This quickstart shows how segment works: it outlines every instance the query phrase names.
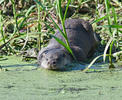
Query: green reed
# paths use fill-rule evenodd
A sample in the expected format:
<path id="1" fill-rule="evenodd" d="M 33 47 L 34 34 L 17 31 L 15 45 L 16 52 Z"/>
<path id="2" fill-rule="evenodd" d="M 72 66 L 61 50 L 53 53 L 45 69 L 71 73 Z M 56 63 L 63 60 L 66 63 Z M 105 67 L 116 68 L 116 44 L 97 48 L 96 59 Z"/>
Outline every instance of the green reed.
<path id="1" fill-rule="evenodd" d="M 38 32 L 41 32 L 41 25 L 40 12 L 40 7 L 38 3 L 35 5 L 37 5 L 38 15 Z M 41 44 L 40 46 L 41 42 L 41 34 L 39 34 L 37 42 L 38 47 L 37 45 L 39 51 L 41 48 Z"/>
<path id="2" fill-rule="evenodd" d="M 113 27 L 112 22 L 112 19 L 109 15 L 107 18 L 108 23 L 109 35 L 110 38 L 105 48 L 104 53 L 104 58 L 103 58 L 105 62 L 106 54 L 109 46 L 109 63 L 111 67 L 113 65 L 112 58 L 112 49 L 114 44 L 116 44 L 116 40 L 118 36 L 118 27 L 115 28 Z M 117 15 L 115 11 L 114 7 L 112 7 L 112 13 L 113 17 L 112 15 L 114 22 L 113 20 L 114 24 L 115 25 L 117 26 L 118 25 L 117 22 Z M 107 15 L 110 14 L 110 1 L 109 0 L 105 0 L 106 13 Z M 114 28 L 113 31 L 112 28 Z M 117 37 L 115 37 L 116 34 Z"/>
<path id="3" fill-rule="evenodd" d="M 15 0 L 10 0 L 12 4 L 13 13 L 14 23 L 15 23 L 14 26 L 14 32 L 11 34 L 10 35 L 8 38 L 10 38 L 5 42 L 8 43 L 11 41 L 17 39 L 15 40 L 22 38 L 26 39 L 25 38 L 25 34 L 27 38 L 28 36 L 28 32 L 20 32 L 20 31 L 22 28 L 28 26 L 26 25 L 30 23 L 27 23 L 27 19 L 31 17 L 29 16 L 30 14 L 36 6 L 34 5 L 29 8 L 28 9 L 25 14 L 17 13 L 16 7 Z M 9 45 L 9 47 L 10 51 L 15 53 L 17 51 L 12 47 L 14 46 Z M 22 50 L 25 46 L 27 42 L 27 40 L 25 40 L 24 47 L 23 45 Z M 19 19 L 20 18 L 22 19 Z"/>
<path id="4" fill-rule="evenodd" d="M 106 28 L 108 28 L 109 34 L 108 32 L 109 37 L 109 41 L 108 41 L 104 50 L 104 54 L 96 57 L 96 58 L 93 59 L 93 60 L 84 71 L 84 72 L 88 70 L 88 68 L 89 68 L 94 64 L 92 63 L 96 63 L 94 62 L 101 57 L 103 57 L 103 61 L 105 62 L 107 55 L 109 58 L 109 68 L 114 68 L 113 61 L 113 55 L 115 55 L 115 53 L 113 53 L 112 55 L 112 49 L 115 47 L 113 46 L 119 44 L 119 34 L 120 34 L 122 33 L 120 29 L 122 28 L 122 25 L 119 25 L 117 22 L 117 15 L 114 7 L 112 7 L 112 13 L 109 11 L 111 11 L 110 6 L 110 1 L 108 0 L 103 1 L 105 2 L 106 14 L 106 15 L 93 21 L 91 24 L 96 23 L 100 21 L 105 20 L 107 19 L 108 25 L 104 25 L 101 27 Z M 120 51 L 116 52 L 116 54 L 122 54 L 119 52 Z M 109 54 L 107 54 L 107 51 L 109 51 Z M 115 24 L 112 24 L 113 23 Z"/>
<path id="5" fill-rule="evenodd" d="M 17 31 L 19 35 L 20 34 L 19 31 L 17 20 L 16 7 L 15 9 L 16 3 L 15 5 L 15 0 L 11 0 L 12 5 L 13 9 L 14 18 L 15 22 L 14 33 L 15 35 Z"/>
<path id="6" fill-rule="evenodd" d="M 3 30 L 3 22 L 2 11 L 0 11 L 0 31 L 2 38 L 0 41 L 0 42 L 3 41 L 4 45 L 6 42 L 6 40 L 4 34 L 5 34 Z M 6 50 L 7 52 L 7 46 L 5 45 Z"/>

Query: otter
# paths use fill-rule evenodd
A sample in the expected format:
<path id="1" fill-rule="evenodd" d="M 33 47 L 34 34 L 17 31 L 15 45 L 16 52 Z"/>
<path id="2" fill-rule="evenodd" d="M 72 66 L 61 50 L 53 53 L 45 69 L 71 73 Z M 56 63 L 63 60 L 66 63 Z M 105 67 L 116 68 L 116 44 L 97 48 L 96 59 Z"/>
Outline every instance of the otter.
<path id="1" fill-rule="evenodd" d="M 97 39 L 94 32 L 93 33 L 93 29 L 89 22 L 82 19 L 67 19 L 65 22 L 65 26 L 69 43 L 74 55 L 79 62 L 82 61 L 86 60 L 88 58 L 93 55 L 95 49 L 97 44 Z M 73 62 L 73 57 L 68 53 L 66 49 L 53 38 L 49 41 L 48 47 L 43 48 L 39 51 L 37 59 L 38 61 L 39 66 L 44 68 L 46 69 L 57 70 L 64 69 L 66 65 L 67 65 Z M 64 42 L 65 42 L 64 38 L 63 37 L 60 33 L 58 29 L 55 34 L 55 36 L 59 38 Z M 61 30 L 63 30 L 61 24 L 59 26 Z"/>

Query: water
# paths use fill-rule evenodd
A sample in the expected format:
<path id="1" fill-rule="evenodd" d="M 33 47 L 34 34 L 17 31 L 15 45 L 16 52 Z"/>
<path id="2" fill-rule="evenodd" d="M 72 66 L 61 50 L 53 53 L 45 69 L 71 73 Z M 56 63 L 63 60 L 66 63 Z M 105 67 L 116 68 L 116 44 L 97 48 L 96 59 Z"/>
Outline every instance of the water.
<path id="1" fill-rule="evenodd" d="M 1 64 L 2 68 L 0 72 L 0 100 L 105 100 L 122 100 L 122 71 L 118 69 L 114 71 L 111 71 L 106 68 L 97 70 L 95 71 L 90 71 L 86 73 L 84 73 L 80 70 L 59 71 L 51 71 L 43 69 L 39 68 L 41 69 L 36 70 L 36 66 L 35 61 L 31 62 L 23 62 L 22 63 L 21 58 L 12 56 L 12 57 L 7 58 L 9 59 L 7 60 L 0 61 L 0 66 Z M 4 71 L 7 70 L 9 71 Z"/>

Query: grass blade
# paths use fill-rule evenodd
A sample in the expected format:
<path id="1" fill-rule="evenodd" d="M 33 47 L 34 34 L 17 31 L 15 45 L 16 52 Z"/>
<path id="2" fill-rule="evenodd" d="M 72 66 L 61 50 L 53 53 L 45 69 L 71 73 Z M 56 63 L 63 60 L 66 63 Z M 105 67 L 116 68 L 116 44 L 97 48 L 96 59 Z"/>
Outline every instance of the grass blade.
<path id="1" fill-rule="evenodd" d="M 109 0 L 105 0 L 105 6 L 107 15 L 111 14 L 110 13 L 110 1 Z M 108 25 L 111 25 L 111 21 L 112 23 L 110 16 L 107 17 L 108 23 Z M 110 35 L 112 35 L 112 31 L 110 26 L 109 29 Z"/>
<path id="2" fill-rule="evenodd" d="M 37 0 L 33 0 L 38 3 L 42 8 L 48 15 L 50 19 L 51 19 L 55 26 L 59 31 L 64 38 L 66 38 L 66 36 L 65 35 L 56 23 L 50 15 L 46 9 L 42 4 L 42 3 Z"/>
<path id="3" fill-rule="evenodd" d="M 113 38 L 112 39 L 111 37 L 106 45 L 105 50 L 104 48 L 103 60 L 105 62 L 107 51 L 110 45 L 113 40 Z"/>
<path id="4" fill-rule="evenodd" d="M 115 28 L 122 28 L 122 25 L 102 25 L 104 26 L 100 26 L 98 27 L 102 27 Z"/>
<path id="5" fill-rule="evenodd" d="M 2 38 L 2 40 L 4 44 L 6 43 L 6 42 L 3 29 L 3 19 L 1 11 L 0 12 L 0 31 Z M 5 46 L 7 52 L 7 48 L 6 45 Z"/>
<path id="6" fill-rule="evenodd" d="M 51 35 L 56 41 L 65 47 L 68 51 L 69 52 L 71 52 L 68 47 L 62 40 L 57 37 L 53 35 Z"/>
<path id="7" fill-rule="evenodd" d="M 66 8 L 63 19 L 63 23 L 65 21 L 67 13 L 69 7 L 69 3 L 70 5 L 71 0 L 68 0 L 68 2 Z"/>
<path id="8" fill-rule="evenodd" d="M 106 15 L 102 17 L 97 19 L 90 23 L 91 24 L 92 24 L 96 23 L 108 17 L 109 16 L 111 16 L 111 14 L 107 14 L 109 15 Z"/>
<path id="9" fill-rule="evenodd" d="M 32 10 L 35 6 L 36 5 L 34 5 L 30 7 L 26 13 L 24 18 L 21 22 L 19 26 L 18 26 L 20 30 L 22 28 L 24 23 L 31 12 Z"/>
<path id="10" fill-rule="evenodd" d="M 94 64 L 96 60 L 103 56 L 104 55 L 100 55 L 98 56 L 92 60 L 92 62 L 88 65 L 89 66 L 82 71 L 85 72 Z"/>
<path id="11" fill-rule="evenodd" d="M 113 40 L 110 45 L 109 54 L 109 62 L 111 66 L 112 64 L 112 51 L 114 40 Z"/>
<path id="12" fill-rule="evenodd" d="M 114 16 L 114 21 L 115 25 L 118 25 L 117 20 L 117 15 L 115 11 L 115 9 L 116 8 L 112 7 L 112 12 Z M 118 33 L 118 27 L 116 27 L 117 33 L 117 38 L 119 34 Z M 122 26 L 122 25 L 121 24 L 121 26 Z"/>
<path id="13" fill-rule="evenodd" d="M 63 19 L 63 15 L 61 5 L 61 0 L 57 0 L 56 3 L 57 1 L 57 6 L 58 14 L 60 19 Z"/>

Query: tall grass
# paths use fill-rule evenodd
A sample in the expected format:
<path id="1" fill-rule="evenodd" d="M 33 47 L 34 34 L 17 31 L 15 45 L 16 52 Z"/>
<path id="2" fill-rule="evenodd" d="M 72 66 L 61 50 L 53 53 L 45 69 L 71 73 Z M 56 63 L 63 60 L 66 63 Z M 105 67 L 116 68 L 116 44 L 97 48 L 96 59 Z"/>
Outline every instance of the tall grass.
<path id="1" fill-rule="evenodd" d="M 115 34 L 117 35 L 118 38 L 118 27 L 114 29 L 113 32 L 111 28 L 114 28 L 111 26 L 112 23 L 111 22 L 112 22 L 112 20 L 110 16 L 107 17 L 108 25 L 109 27 L 108 28 L 109 28 L 109 36 L 110 36 L 110 41 L 109 40 L 105 48 L 105 50 L 104 50 L 104 62 L 106 57 L 106 52 L 108 48 L 108 46 L 110 46 L 110 48 L 109 48 L 109 64 L 110 64 L 110 66 L 113 66 L 113 62 L 112 62 L 112 49 L 115 42 L 116 40 Z M 110 14 L 110 1 L 109 0 L 105 0 L 105 7 L 106 7 L 106 12 L 108 16 L 108 14 Z M 117 16 L 114 8 L 112 7 L 112 13 L 113 13 L 113 16 L 112 17 L 114 18 L 114 25 L 119 25 L 117 24 Z M 114 31 L 115 30 L 115 32 Z M 109 45 L 107 46 L 107 45 Z M 115 33 L 116 32 L 116 33 Z M 110 43 L 109 43 L 110 42 Z"/>
<path id="2" fill-rule="evenodd" d="M 26 23 L 27 19 L 28 19 L 30 14 L 33 10 L 35 7 L 35 5 L 31 6 L 24 15 L 20 13 L 18 15 L 17 12 L 16 7 L 15 0 L 10 0 L 12 4 L 12 7 L 13 11 L 12 9 L 13 13 L 14 25 L 14 32 L 12 33 L 8 36 L 6 42 L 4 38 L 3 37 L 4 43 L 2 46 L 2 47 L 5 46 L 6 46 L 6 44 L 13 40 L 18 40 L 16 39 L 24 38 L 27 33 L 27 36 L 25 37 L 28 37 L 28 32 L 20 32 L 22 28 L 26 26 L 28 23 Z M 13 46 L 12 47 L 10 43 L 9 46 L 9 50 L 10 52 L 14 52 L 15 54 L 16 51 Z M 21 50 L 24 48 L 27 42 L 27 40 L 25 40 L 25 42 Z M 2 37 L 4 34 L 5 34 L 3 30 L 0 31 L 2 31 L 1 34 L 3 33 Z M 22 17 L 21 18 L 21 19 L 18 18 Z"/>
<path id="3" fill-rule="evenodd" d="M 106 12 L 107 15 L 110 14 L 110 1 L 108 0 L 104 0 L 105 4 Z M 110 26 L 111 24 L 112 21 L 110 16 L 107 17 L 108 25 Z M 109 34 L 112 35 L 112 32 L 111 27 L 109 27 Z"/>
<path id="4" fill-rule="evenodd" d="M 3 30 L 3 22 L 2 11 L 0 11 L 0 31 L 2 38 L 2 40 L 1 39 L 0 41 L 4 41 L 2 42 L 5 44 L 6 42 L 6 40 L 4 34 L 5 34 Z M 6 50 L 7 52 L 7 46 L 5 45 Z M 1 49 L 1 48 L 0 47 L 0 49 Z"/>
<path id="5" fill-rule="evenodd" d="M 14 18 L 15 22 L 14 33 L 15 35 L 16 33 L 21 34 L 19 32 L 17 20 L 17 16 L 15 6 L 16 6 L 15 1 L 16 0 L 11 0 L 12 5 L 13 9 Z"/>
<path id="6" fill-rule="evenodd" d="M 96 57 L 96 58 L 93 59 L 93 60 L 89 65 L 84 71 L 84 72 L 88 70 L 88 68 L 90 68 L 96 60 L 103 56 L 103 61 L 105 62 L 107 55 L 109 58 L 109 68 L 114 68 L 113 61 L 113 57 L 115 53 L 114 54 L 112 54 L 112 50 L 116 44 L 119 44 L 118 40 L 119 38 L 119 34 L 121 34 L 121 32 L 120 28 L 122 28 L 122 25 L 119 25 L 117 22 L 117 15 L 114 7 L 113 6 L 110 10 L 110 0 L 104 0 L 105 4 L 106 11 L 106 15 L 93 21 L 92 24 L 95 23 L 96 23 L 103 20 L 104 19 L 105 21 L 107 17 L 107 19 L 108 25 L 104 25 L 101 27 L 106 28 L 108 28 L 109 33 L 108 31 L 108 33 L 109 39 L 104 50 L 104 54 Z M 121 52 L 116 52 L 116 53 L 121 54 Z M 109 51 L 109 54 L 107 54 L 107 51 Z M 110 12 L 111 10 L 112 8 L 112 13 Z"/>
<path id="7" fill-rule="evenodd" d="M 37 2 L 36 6 L 37 4 L 38 12 L 38 32 L 41 32 L 41 25 L 40 12 L 40 6 Z M 40 33 L 38 37 L 37 44 L 38 50 L 42 49 L 41 48 L 41 35 Z"/>

